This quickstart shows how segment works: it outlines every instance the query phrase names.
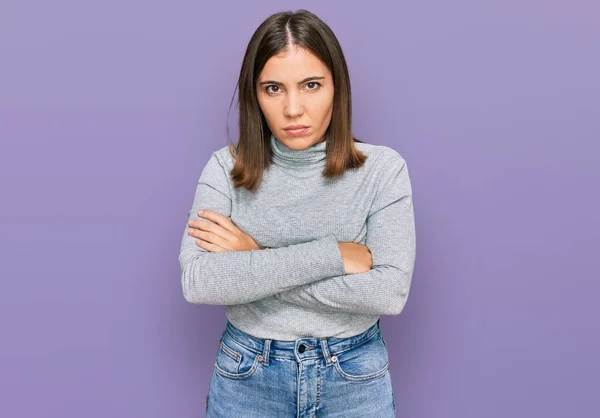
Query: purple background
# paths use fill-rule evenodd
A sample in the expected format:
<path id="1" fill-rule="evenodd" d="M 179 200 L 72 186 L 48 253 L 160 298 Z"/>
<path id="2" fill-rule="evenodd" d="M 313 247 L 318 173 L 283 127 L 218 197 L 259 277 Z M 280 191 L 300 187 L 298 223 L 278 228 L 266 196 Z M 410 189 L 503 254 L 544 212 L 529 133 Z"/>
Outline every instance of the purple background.
<path id="1" fill-rule="evenodd" d="M 0 155 L 1 203 L 0 234 L 0 417 L 180 417 L 202 417 L 219 338 L 225 323 L 223 307 L 193 305 L 184 301 L 180 287 L 178 251 L 199 173 L 213 151 L 227 144 L 226 123 L 236 140 L 237 110 L 227 113 L 245 48 L 253 31 L 270 13 L 303 7 L 314 12 L 331 26 L 343 46 L 351 73 L 355 135 L 366 142 L 391 146 L 408 160 L 413 185 L 418 238 L 417 261 L 409 302 L 400 316 L 382 317 L 382 329 L 389 344 L 392 375 L 399 416 L 413 418 L 600 417 L 597 399 L 600 384 L 599 251 L 600 7 L 594 1 L 453 1 L 348 3 L 313 1 L 206 2 L 178 1 L 3 1 L 0 6 Z"/>

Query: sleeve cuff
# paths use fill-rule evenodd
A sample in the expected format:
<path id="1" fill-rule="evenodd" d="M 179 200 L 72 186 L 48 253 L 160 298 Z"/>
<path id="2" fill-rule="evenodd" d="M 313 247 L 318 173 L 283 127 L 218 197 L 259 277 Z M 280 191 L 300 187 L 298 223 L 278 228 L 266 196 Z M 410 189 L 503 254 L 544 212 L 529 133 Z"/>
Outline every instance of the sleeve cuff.
<path id="1" fill-rule="evenodd" d="M 333 235 L 328 235 L 318 240 L 321 245 L 318 248 L 319 253 L 317 256 L 322 258 L 325 264 L 325 268 L 328 272 L 327 276 L 336 276 L 345 275 L 344 262 L 336 237 Z"/>

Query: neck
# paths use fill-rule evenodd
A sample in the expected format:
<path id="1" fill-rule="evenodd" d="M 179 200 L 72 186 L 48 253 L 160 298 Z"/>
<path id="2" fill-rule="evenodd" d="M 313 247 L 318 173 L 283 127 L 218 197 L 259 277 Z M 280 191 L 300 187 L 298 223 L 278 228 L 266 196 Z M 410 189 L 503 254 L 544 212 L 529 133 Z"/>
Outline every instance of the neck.
<path id="1" fill-rule="evenodd" d="M 326 159 L 326 141 L 322 141 L 303 149 L 296 150 L 289 147 L 280 141 L 272 134 L 271 135 L 270 140 L 273 158 L 273 162 L 278 165 L 289 167 L 297 167 L 322 165 Z"/>

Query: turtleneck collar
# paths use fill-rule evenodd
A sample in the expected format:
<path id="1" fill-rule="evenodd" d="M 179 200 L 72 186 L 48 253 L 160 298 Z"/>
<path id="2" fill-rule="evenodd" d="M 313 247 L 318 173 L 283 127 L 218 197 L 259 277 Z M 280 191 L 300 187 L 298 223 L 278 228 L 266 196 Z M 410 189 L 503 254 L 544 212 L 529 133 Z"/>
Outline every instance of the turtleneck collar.
<path id="1" fill-rule="evenodd" d="M 280 141 L 271 133 L 270 141 L 273 157 L 273 162 L 280 165 L 288 167 L 294 167 L 312 165 L 317 165 L 326 159 L 326 140 L 312 145 L 304 149 L 297 150 L 290 148 Z"/>

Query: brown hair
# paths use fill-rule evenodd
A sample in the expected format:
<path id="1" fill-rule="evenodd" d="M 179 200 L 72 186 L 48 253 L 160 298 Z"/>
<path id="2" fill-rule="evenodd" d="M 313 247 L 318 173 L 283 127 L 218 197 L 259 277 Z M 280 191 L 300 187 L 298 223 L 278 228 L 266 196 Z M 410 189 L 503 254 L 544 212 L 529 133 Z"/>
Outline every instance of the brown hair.
<path id="1" fill-rule="evenodd" d="M 293 12 L 279 12 L 268 17 L 257 29 L 250 40 L 245 53 L 237 85 L 239 89 L 239 140 L 237 146 L 232 144 L 229 148 L 236 161 L 230 173 L 235 188 L 243 186 L 253 192 L 258 189 L 265 168 L 272 164 L 270 139 L 271 133 L 259 105 L 256 90 L 257 77 L 271 57 L 286 50 L 290 45 L 307 49 L 317 56 L 328 68 L 331 72 L 334 84 L 334 95 L 331 121 L 325 133 L 326 143 L 326 165 L 322 175 L 328 177 L 339 175 L 349 168 L 356 168 L 363 165 L 368 157 L 354 146 L 354 141 L 363 142 L 352 136 L 351 89 L 347 65 L 340 44 L 330 27 L 314 14 L 303 9 Z"/>

